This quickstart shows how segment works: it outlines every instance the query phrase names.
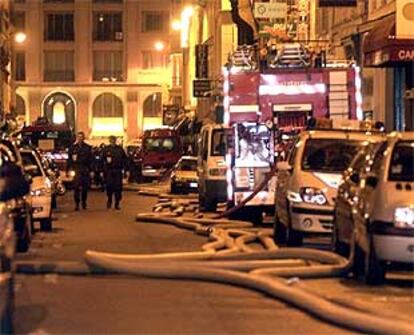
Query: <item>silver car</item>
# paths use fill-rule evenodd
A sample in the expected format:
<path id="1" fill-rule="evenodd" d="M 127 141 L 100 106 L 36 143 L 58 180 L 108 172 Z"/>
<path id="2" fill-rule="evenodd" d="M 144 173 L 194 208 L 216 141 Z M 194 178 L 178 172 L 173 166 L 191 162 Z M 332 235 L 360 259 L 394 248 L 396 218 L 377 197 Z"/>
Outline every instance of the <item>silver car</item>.
<path id="1" fill-rule="evenodd" d="M 349 171 L 344 174 L 344 183 L 339 187 L 338 197 L 335 208 L 334 233 L 334 241 L 335 249 L 340 253 L 346 255 L 354 248 L 354 271 L 356 275 L 362 274 L 368 284 L 381 284 L 384 280 L 388 265 L 392 262 L 414 265 L 414 131 L 404 133 L 392 133 L 384 143 L 356 158 Z"/>

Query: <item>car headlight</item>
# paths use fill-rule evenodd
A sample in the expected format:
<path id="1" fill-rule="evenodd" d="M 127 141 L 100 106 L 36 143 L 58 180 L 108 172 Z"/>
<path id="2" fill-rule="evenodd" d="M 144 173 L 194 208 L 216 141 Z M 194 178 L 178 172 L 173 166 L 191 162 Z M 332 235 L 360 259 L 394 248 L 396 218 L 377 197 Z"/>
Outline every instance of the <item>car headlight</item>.
<path id="1" fill-rule="evenodd" d="M 307 203 L 315 204 L 320 205 L 324 205 L 328 202 L 327 201 L 326 197 L 322 191 L 322 190 L 316 188 L 310 187 L 305 187 L 300 189 L 300 194 L 304 202 Z"/>
<path id="2" fill-rule="evenodd" d="M 209 170 L 209 174 L 212 176 L 225 176 L 226 174 L 226 168 L 212 168 L 210 169 Z"/>
<path id="3" fill-rule="evenodd" d="M 395 227 L 402 228 L 414 228 L 414 207 L 399 207 L 401 208 L 396 208 L 394 212 L 394 223 Z"/>
<path id="4" fill-rule="evenodd" d="M 50 189 L 46 188 L 42 188 L 34 190 L 33 190 L 30 192 L 32 196 L 45 196 L 51 193 Z"/>

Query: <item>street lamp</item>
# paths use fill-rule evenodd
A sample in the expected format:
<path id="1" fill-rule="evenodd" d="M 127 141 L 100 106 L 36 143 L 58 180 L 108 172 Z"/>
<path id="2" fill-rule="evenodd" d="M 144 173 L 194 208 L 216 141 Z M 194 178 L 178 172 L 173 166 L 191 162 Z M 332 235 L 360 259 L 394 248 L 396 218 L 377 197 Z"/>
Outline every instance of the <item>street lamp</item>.
<path id="1" fill-rule="evenodd" d="M 155 50 L 160 52 L 164 50 L 165 49 L 165 45 L 164 42 L 160 41 L 156 41 L 158 42 L 155 42 L 154 46 Z"/>
<path id="2" fill-rule="evenodd" d="M 181 29 L 180 33 L 182 53 L 182 100 L 183 106 L 191 105 L 191 91 L 190 84 L 191 86 L 190 65 L 190 33 L 192 22 L 192 18 L 195 12 L 194 6 L 187 6 L 182 10 L 181 15 Z"/>
<path id="3" fill-rule="evenodd" d="M 14 42 L 16 42 L 18 44 L 22 44 L 26 41 L 27 35 L 23 32 L 16 32 L 14 35 Z"/>
<path id="4" fill-rule="evenodd" d="M 173 19 L 172 26 L 172 30 L 175 31 L 180 31 L 181 29 L 181 25 L 182 27 L 181 21 L 177 19 L 175 19 L 174 21 Z"/>

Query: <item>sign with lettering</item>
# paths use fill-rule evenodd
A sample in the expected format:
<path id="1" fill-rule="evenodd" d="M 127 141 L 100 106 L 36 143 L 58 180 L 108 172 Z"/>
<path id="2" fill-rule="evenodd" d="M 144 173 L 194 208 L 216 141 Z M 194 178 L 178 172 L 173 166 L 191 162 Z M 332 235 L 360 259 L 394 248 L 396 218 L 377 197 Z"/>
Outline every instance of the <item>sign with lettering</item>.
<path id="1" fill-rule="evenodd" d="M 254 5 L 254 17 L 257 19 L 285 19 L 287 15 L 287 2 L 281 3 L 282 2 L 264 3 L 256 2 Z"/>
<path id="2" fill-rule="evenodd" d="M 202 79 L 203 78 L 208 78 L 208 45 L 206 44 L 198 44 L 200 45 L 196 45 L 195 49 L 196 61 L 196 78 Z"/>
<path id="3" fill-rule="evenodd" d="M 195 79 L 197 80 L 193 80 L 193 96 L 199 98 L 201 98 L 210 97 L 212 88 L 211 87 L 211 81 L 207 79 Z"/>
<path id="4" fill-rule="evenodd" d="M 414 61 L 414 48 L 412 49 L 402 49 L 398 51 L 398 59 L 404 61 Z"/>

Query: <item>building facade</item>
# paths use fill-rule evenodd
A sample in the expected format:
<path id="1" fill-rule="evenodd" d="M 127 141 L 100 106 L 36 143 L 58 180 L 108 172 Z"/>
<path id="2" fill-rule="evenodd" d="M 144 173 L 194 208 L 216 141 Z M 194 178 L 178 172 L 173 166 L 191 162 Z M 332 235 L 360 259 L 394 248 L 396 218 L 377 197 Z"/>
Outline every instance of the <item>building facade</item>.
<path id="1" fill-rule="evenodd" d="M 14 0 L 12 11 L 12 19 L 15 31 L 23 31 L 27 37 L 25 42 L 15 46 L 16 111 L 21 114 L 25 115 L 26 123 L 31 123 L 40 116 L 45 116 L 51 121 L 58 123 L 66 122 L 77 131 L 84 131 L 90 139 L 101 139 L 113 134 L 128 140 L 138 137 L 145 128 L 162 125 L 162 105 L 169 103 L 169 97 L 172 86 L 171 45 L 170 41 L 173 33 L 170 24 L 174 6 L 180 6 L 180 0 Z"/>
<path id="2" fill-rule="evenodd" d="M 336 59 L 343 59 L 354 60 L 362 69 L 362 75 L 363 109 L 365 117 L 384 122 L 388 130 L 412 130 L 414 126 L 414 29 L 414 0 L 358 0 L 355 7 L 335 7 L 317 8 L 316 35 L 318 39 L 327 39 L 330 43 L 329 56 Z"/>
<path id="3" fill-rule="evenodd" d="M 9 0 L 0 0 L 0 114 L 0 118 L 10 111 L 11 97 L 11 78 L 10 74 L 11 58 L 11 44 L 9 8 Z"/>

